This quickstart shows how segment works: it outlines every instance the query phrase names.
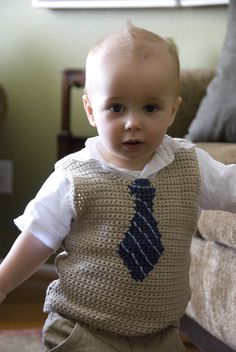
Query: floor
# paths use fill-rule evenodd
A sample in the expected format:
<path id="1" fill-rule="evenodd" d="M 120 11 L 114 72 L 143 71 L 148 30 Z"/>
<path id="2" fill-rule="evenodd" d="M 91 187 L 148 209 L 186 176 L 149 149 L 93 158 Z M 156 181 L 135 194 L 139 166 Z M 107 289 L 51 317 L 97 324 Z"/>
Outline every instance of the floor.
<path id="1" fill-rule="evenodd" d="M 46 275 L 37 274 L 30 280 L 29 280 L 24 284 L 13 292 L 0 307 L 0 329 L 40 328 L 42 327 L 46 316 L 42 311 L 42 307 L 44 298 L 44 294 L 49 280 L 50 282 L 50 274 Z M 188 352 L 200 352 L 185 336 L 181 336 L 184 343 L 186 347 Z M 40 287 L 38 286 L 40 281 Z"/>

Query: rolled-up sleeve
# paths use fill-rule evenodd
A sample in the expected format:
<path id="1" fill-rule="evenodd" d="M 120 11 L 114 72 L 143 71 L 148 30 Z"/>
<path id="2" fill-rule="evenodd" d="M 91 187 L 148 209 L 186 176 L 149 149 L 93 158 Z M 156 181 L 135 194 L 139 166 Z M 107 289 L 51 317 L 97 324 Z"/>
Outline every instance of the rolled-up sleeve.
<path id="1" fill-rule="evenodd" d="M 28 231 L 40 240 L 47 246 L 55 250 L 57 250 L 69 231 L 71 226 L 71 223 L 75 217 L 75 212 L 71 195 L 71 185 L 69 179 L 60 171 L 56 169 L 49 177 L 42 186 L 34 199 L 29 202 L 23 214 L 15 219 L 14 220 L 15 225 L 22 231 Z"/>

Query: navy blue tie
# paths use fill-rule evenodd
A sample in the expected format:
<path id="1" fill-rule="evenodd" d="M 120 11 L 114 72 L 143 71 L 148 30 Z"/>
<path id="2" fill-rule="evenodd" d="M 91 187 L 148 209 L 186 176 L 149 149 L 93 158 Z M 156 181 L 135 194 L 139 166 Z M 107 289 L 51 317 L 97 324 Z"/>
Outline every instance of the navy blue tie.
<path id="1" fill-rule="evenodd" d="M 118 252 L 128 270 L 135 281 L 143 281 L 153 269 L 155 265 L 156 265 L 164 250 L 161 241 L 161 235 L 158 229 L 157 222 L 154 217 L 153 212 L 153 200 L 155 196 L 155 190 L 148 179 L 137 179 L 129 186 L 130 192 L 135 198 L 135 213 L 128 230 L 125 234 L 124 238 L 119 245 Z"/>

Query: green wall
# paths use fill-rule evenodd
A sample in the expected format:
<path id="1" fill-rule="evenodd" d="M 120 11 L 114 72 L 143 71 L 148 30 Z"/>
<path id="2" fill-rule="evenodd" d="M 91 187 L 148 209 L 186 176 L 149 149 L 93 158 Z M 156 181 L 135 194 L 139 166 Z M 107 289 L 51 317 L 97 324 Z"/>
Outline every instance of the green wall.
<path id="1" fill-rule="evenodd" d="M 0 159 L 12 159 L 14 164 L 14 195 L 0 195 L 0 258 L 5 255 L 12 241 L 16 238 L 18 231 L 12 223 L 12 219 L 21 213 L 27 203 L 38 189 L 53 167 L 56 156 L 56 135 L 59 130 L 60 123 L 61 91 L 61 82 L 60 69 L 67 67 L 84 67 L 87 51 L 100 36 L 124 26 L 127 20 L 131 20 L 135 25 L 144 27 L 165 36 L 173 38 L 178 47 L 182 68 L 200 68 L 215 67 L 218 59 L 224 38 L 227 20 L 227 6 L 203 8 L 181 9 L 145 9 L 103 10 L 60 10 L 32 9 L 30 0 L 24 1 L 12 0 L 0 2 L 0 81 L 7 93 L 9 102 L 9 109 L 6 122 L 0 131 Z M 85 135 L 95 133 L 88 127 L 82 110 L 76 110 L 73 115 L 80 115 L 79 125 L 81 133 Z M 73 129 L 78 132 L 78 117 L 74 116 Z M 73 101 L 80 98 L 77 93 L 73 93 Z"/>

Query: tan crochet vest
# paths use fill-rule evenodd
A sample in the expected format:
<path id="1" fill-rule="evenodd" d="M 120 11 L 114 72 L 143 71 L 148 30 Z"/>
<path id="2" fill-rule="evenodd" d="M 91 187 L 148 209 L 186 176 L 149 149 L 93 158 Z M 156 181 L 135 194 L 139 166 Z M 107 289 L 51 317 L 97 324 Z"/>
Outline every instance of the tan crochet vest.
<path id="1" fill-rule="evenodd" d="M 134 197 L 131 193 L 129 188 L 134 179 L 119 174 L 103 168 L 98 161 L 93 160 L 82 162 L 74 160 L 72 155 L 65 158 L 58 163 L 57 167 L 64 169 L 74 184 L 74 191 L 72 195 L 78 216 L 73 223 L 70 231 L 64 242 L 65 251 L 58 256 L 56 262 L 59 278 L 49 285 L 44 308 L 46 312 L 54 311 L 101 329 L 123 335 L 142 335 L 156 332 L 168 326 L 177 326 L 180 318 L 183 314 L 190 297 L 189 278 L 190 255 L 189 251 L 192 236 L 196 229 L 200 188 L 200 179 L 198 163 L 194 149 L 178 151 L 173 162 L 149 179 L 155 191 L 152 211 L 157 224 L 164 250 L 158 261 L 142 280 L 134 279 L 119 253 L 119 246 L 129 230 L 132 219 L 135 215 Z"/>

